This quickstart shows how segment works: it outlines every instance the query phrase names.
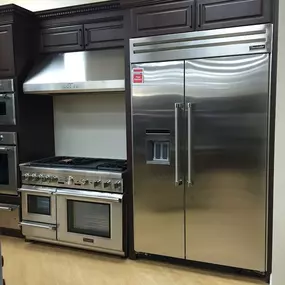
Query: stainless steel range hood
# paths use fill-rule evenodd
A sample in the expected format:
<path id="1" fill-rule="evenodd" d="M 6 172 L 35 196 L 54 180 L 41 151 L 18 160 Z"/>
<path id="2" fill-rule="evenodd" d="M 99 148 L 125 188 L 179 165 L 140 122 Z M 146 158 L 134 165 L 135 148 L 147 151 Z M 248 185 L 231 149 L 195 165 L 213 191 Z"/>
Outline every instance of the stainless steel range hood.
<path id="1" fill-rule="evenodd" d="M 124 53 L 123 49 L 117 49 L 115 50 L 89 51 L 65 53 L 55 54 L 49 55 L 36 65 L 32 70 L 25 82 L 23 87 L 24 93 L 33 94 L 49 94 L 72 93 L 108 92 L 123 91 L 125 90 L 125 78 L 124 57 Z"/>

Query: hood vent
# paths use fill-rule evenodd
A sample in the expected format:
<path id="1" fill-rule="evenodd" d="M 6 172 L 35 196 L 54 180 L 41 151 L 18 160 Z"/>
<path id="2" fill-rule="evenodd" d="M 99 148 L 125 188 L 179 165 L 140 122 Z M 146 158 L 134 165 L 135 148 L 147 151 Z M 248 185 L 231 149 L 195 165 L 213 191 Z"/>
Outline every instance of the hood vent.
<path id="1" fill-rule="evenodd" d="M 31 94 L 46 94 L 77 93 L 111 92 L 124 91 L 125 89 L 125 76 L 124 49 L 117 49 L 115 50 L 89 51 L 54 54 L 53 54 L 46 57 L 34 67 L 26 80 L 23 87 L 24 93 Z"/>

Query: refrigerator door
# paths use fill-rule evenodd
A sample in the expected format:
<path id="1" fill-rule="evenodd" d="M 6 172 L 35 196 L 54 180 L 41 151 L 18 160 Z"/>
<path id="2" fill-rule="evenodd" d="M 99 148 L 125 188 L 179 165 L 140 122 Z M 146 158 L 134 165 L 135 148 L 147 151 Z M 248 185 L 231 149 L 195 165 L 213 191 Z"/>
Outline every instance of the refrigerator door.
<path id="1" fill-rule="evenodd" d="M 132 103 L 133 125 L 133 172 L 134 194 L 134 240 L 136 252 L 147 253 L 180 258 L 185 258 L 184 241 L 184 187 L 182 183 L 182 176 L 179 153 L 180 149 L 179 141 L 182 119 L 182 104 L 184 100 L 184 61 L 132 64 Z"/>
<path id="2" fill-rule="evenodd" d="M 255 54 L 257 55 L 234 56 L 193 60 L 185 62 L 185 73 L 186 117 L 188 137 L 185 144 L 189 147 L 185 154 L 187 168 L 186 175 L 186 181 L 191 180 L 192 184 L 186 185 L 186 259 L 265 272 L 266 258 L 267 202 L 267 167 L 269 91 L 269 78 L 270 56 L 266 54 Z"/>

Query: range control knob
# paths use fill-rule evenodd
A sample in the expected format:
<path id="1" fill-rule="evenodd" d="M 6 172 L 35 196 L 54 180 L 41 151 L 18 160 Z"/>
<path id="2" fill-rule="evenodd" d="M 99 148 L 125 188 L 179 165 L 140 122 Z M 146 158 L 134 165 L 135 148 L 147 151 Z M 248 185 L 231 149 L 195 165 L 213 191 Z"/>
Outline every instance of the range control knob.
<path id="1" fill-rule="evenodd" d="M 54 183 L 58 182 L 58 177 L 57 176 L 53 176 L 52 178 L 52 182 L 56 182 Z"/>
<path id="2" fill-rule="evenodd" d="M 101 180 L 96 180 L 94 183 L 94 187 L 97 187 L 101 185 Z"/>
<path id="3" fill-rule="evenodd" d="M 45 182 L 46 180 L 46 176 L 45 176 L 42 174 L 39 175 L 39 180 L 42 180 L 40 181 Z"/>
<path id="4" fill-rule="evenodd" d="M 72 176 L 69 176 L 68 179 L 67 183 L 69 184 L 67 185 L 73 185 L 74 179 Z"/>
<path id="5" fill-rule="evenodd" d="M 104 188 L 108 188 L 111 184 L 111 180 L 108 180 L 104 182 Z"/>
<path id="6" fill-rule="evenodd" d="M 120 189 L 121 187 L 121 183 L 122 185 L 121 181 L 118 181 L 114 183 L 114 188 L 116 189 Z"/>
<path id="7" fill-rule="evenodd" d="M 82 185 L 87 185 L 89 183 L 88 179 L 82 179 L 81 181 Z"/>
<path id="8" fill-rule="evenodd" d="M 34 181 L 38 181 L 39 179 L 39 178 L 35 172 L 33 175 L 32 173 L 32 180 Z"/>
<path id="9" fill-rule="evenodd" d="M 25 173 L 23 177 L 23 179 L 27 181 L 30 180 L 31 176 L 29 173 Z"/>
<path id="10" fill-rule="evenodd" d="M 49 174 L 48 176 L 47 174 L 46 179 L 49 184 L 51 182 L 51 178 L 52 178 Z"/>

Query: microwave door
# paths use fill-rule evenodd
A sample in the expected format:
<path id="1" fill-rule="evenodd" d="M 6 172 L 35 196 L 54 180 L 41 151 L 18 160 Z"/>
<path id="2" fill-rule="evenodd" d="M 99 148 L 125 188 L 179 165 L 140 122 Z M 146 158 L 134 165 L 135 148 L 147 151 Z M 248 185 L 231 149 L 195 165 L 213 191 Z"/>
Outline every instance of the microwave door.
<path id="1" fill-rule="evenodd" d="M 15 102 L 14 95 L 13 93 L 11 94 L 0 94 L 0 125 L 14 125 L 16 124 L 15 113 Z"/>
<path id="2" fill-rule="evenodd" d="M 0 193 L 2 194 L 17 195 L 17 166 L 16 151 L 16 147 L 14 146 L 0 146 Z"/>

